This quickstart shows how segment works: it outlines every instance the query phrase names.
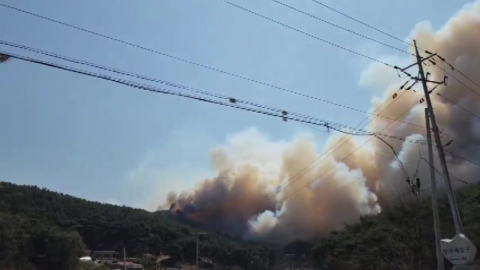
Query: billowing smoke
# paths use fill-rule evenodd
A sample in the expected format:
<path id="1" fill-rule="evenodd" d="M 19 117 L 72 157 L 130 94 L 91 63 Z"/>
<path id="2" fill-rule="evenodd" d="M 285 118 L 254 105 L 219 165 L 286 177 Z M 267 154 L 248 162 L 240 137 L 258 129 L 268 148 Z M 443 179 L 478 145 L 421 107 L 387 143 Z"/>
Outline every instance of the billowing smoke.
<path id="1" fill-rule="evenodd" d="M 213 150 L 211 156 L 213 167 L 219 173 L 216 177 L 199 182 L 193 191 L 179 194 L 170 193 L 167 204 L 172 210 L 182 214 L 185 218 L 206 228 L 242 237 L 286 242 L 295 239 L 308 240 L 358 221 L 361 216 L 379 214 L 382 208 L 414 197 L 409 191 L 409 187 L 391 149 L 383 142 L 375 138 L 349 138 L 343 134 L 332 135 L 323 147 L 318 147 L 312 136 L 302 135 L 289 142 L 273 142 L 254 129 L 232 137 L 226 146 Z M 375 117 L 367 128 L 372 131 L 380 131 L 413 140 L 425 140 L 425 128 L 424 103 L 418 102 L 422 97 L 421 85 L 413 86 L 417 91 L 397 91 L 406 79 L 399 79 L 394 71 L 379 64 L 371 64 L 361 75 L 361 86 L 383 88 L 383 97 L 373 98 L 371 110 L 388 118 Z M 480 1 L 465 7 L 447 22 L 439 31 L 433 32 L 428 23 L 419 23 L 407 40 L 416 39 L 420 48 L 439 54 L 470 78 L 480 85 Z M 443 144 L 453 139 L 447 150 L 474 161 L 480 152 L 480 123 L 477 118 L 437 95 L 439 93 L 480 117 L 480 98 L 450 76 L 447 86 L 441 86 L 435 89 L 431 96 L 438 123 L 441 128 Z M 393 146 L 410 177 L 417 175 L 421 180 L 422 196 L 426 196 L 430 185 L 429 166 L 419 158 L 428 158 L 426 146 L 388 138 L 383 138 Z M 480 170 L 461 158 L 446 154 L 455 188 L 464 185 L 460 180 L 475 182 Z M 437 59 L 437 65 L 425 66 L 431 80 L 442 81 L 445 74 L 444 69 L 478 92 L 476 86 Z M 443 184 L 442 176 L 436 175 L 441 189 Z M 405 64 L 415 59 L 401 59 Z M 439 161 L 435 160 L 435 167 L 440 168 Z M 398 122 L 392 122 L 389 118 L 397 118 Z M 397 98 L 391 98 L 397 92 Z M 326 150 L 329 155 L 322 155 Z"/>

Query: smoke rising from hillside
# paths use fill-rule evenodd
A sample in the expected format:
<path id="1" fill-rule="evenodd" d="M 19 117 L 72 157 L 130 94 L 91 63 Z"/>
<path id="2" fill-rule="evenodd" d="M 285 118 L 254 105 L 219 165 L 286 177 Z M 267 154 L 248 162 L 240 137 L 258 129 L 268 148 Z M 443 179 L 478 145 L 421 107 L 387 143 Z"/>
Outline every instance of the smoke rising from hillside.
<path id="1" fill-rule="evenodd" d="M 363 142 L 338 134 L 332 135 L 323 147 L 319 147 L 312 136 L 302 135 L 289 142 L 273 142 L 257 131 L 252 129 L 232 137 L 227 145 L 213 150 L 211 156 L 212 164 L 218 175 L 214 178 L 201 181 L 193 191 L 179 194 L 169 193 L 167 207 L 173 205 L 171 210 L 181 210 L 186 218 L 207 228 L 248 238 L 285 242 L 296 239 L 308 240 L 358 221 L 361 216 L 379 214 L 384 207 L 396 203 L 399 195 L 404 193 L 403 200 L 412 199 L 408 185 L 395 160 L 391 149 L 378 139 L 372 139 L 364 147 L 357 149 Z M 416 39 L 420 47 L 439 54 L 480 85 L 480 1 L 464 8 L 453 17 L 438 32 L 432 32 L 428 23 L 421 23 L 416 26 L 408 40 Z M 461 156 L 471 159 L 477 159 L 480 148 L 480 121 L 434 93 L 441 93 L 480 117 L 480 98 L 450 77 L 448 86 L 439 86 L 431 96 L 438 123 L 441 127 L 444 142 L 455 140 L 447 149 Z M 393 101 L 392 96 L 404 81 L 397 78 L 394 71 L 376 63 L 370 65 L 362 74 L 362 86 L 375 87 L 381 86 L 385 89 L 382 97 L 372 99 L 371 112 L 386 102 L 377 112 L 392 103 L 381 115 L 418 125 L 424 126 L 424 105 L 418 102 L 422 96 L 421 85 L 414 86 L 418 91 L 398 92 L 399 96 Z M 418 167 L 419 156 L 427 157 L 426 147 L 393 139 L 385 139 L 394 147 L 410 176 L 418 169 L 418 175 L 422 180 L 422 188 L 429 188 L 429 166 L 422 161 Z M 451 174 L 469 182 L 477 181 L 479 168 L 453 156 L 447 156 Z M 383 132 L 410 139 L 424 139 L 425 130 L 421 127 L 394 122 Z M 369 124 L 368 129 L 374 131 L 381 130 L 392 121 L 378 116 Z M 428 66 L 425 70 L 431 73 L 431 80 L 443 81 L 444 71 L 434 66 Z M 337 143 L 347 141 L 336 151 L 320 158 L 309 170 L 298 173 L 317 159 L 327 149 L 339 147 Z M 447 70 L 473 88 L 475 86 L 437 60 L 439 66 Z M 385 75 L 396 79 L 385 85 Z M 437 177 L 440 187 L 442 187 L 441 177 Z M 462 183 L 454 182 L 454 186 L 459 187 Z M 434 165 L 440 169 L 438 159 Z M 420 195 L 429 195 L 427 190 Z M 415 59 L 404 59 L 407 63 Z M 406 112 L 413 104 L 417 105 Z"/>

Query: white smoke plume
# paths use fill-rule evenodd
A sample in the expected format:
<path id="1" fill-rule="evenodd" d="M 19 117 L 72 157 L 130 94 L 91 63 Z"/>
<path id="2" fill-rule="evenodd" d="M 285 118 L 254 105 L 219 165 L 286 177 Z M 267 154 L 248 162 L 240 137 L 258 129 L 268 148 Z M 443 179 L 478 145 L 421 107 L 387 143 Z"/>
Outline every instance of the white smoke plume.
<path id="1" fill-rule="evenodd" d="M 390 148 L 375 137 L 358 149 L 364 142 L 348 138 L 343 134 L 334 134 L 320 150 L 312 136 L 300 136 L 289 142 L 273 142 L 255 130 L 251 130 L 233 137 L 227 146 L 212 150 L 212 163 L 218 174 L 215 178 L 200 181 L 194 191 L 180 194 L 170 193 L 167 204 L 171 209 L 183 214 L 186 219 L 210 229 L 248 238 L 285 242 L 296 239 L 308 240 L 358 221 L 361 216 L 378 214 L 382 209 L 398 202 L 399 195 L 406 194 L 401 200 L 407 200 L 413 197 Z M 433 32 L 427 23 L 419 23 L 407 40 L 417 39 L 419 47 L 439 54 L 470 78 L 480 85 L 480 1 L 465 7 L 451 18 L 440 30 Z M 450 76 L 448 85 L 438 87 L 431 96 L 438 124 L 441 128 L 443 141 L 455 140 L 447 149 L 460 156 L 473 160 L 478 159 L 480 147 L 480 123 L 477 118 L 467 113 L 436 94 L 440 93 L 480 117 L 480 98 Z M 424 104 L 418 102 L 423 97 L 420 84 L 413 87 L 419 91 L 397 91 L 404 80 L 394 79 L 387 86 L 384 77 L 395 78 L 396 72 L 378 64 L 372 64 L 362 75 L 362 85 L 366 87 L 384 87 L 383 97 L 372 99 L 371 111 L 381 112 L 383 116 L 414 124 L 418 126 L 395 121 L 382 132 L 414 140 L 425 140 L 425 129 Z M 410 178 L 416 173 L 422 181 L 422 189 L 430 187 L 429 166 L 419 158 L 428 158 L 425 145 L 414 144 L 398 140 L 384 138 L 392 145 L 402 161 Z M 464 186 L 457 179 L 475 182 L 480 169 L 457 157 L 448 155 L 449 168 L 456 187 Z M 425 67 L 431 74 L 430 79 L 440 81 L 444 78 L 443 68 L 480 93 L 480 89 L 438 60 L 437 65 Z M 367 128 L 377 132 L 393 122 L 387 118 L 375 117 Z M 307 167 L 333 145 L 333 149 L 345 141 L 341 147 L 318 160 L 314 166 Z M 392 99 L 393 93 L 398 93 L 398 98 Z M 401 59 L 405 63 L 415 59 Z M 441 168 L 437 159 L 434 166 Z M 442 178 L 437 176 L 441 188 Z M 428 189 L 420 194 L 428 195 Z"/>

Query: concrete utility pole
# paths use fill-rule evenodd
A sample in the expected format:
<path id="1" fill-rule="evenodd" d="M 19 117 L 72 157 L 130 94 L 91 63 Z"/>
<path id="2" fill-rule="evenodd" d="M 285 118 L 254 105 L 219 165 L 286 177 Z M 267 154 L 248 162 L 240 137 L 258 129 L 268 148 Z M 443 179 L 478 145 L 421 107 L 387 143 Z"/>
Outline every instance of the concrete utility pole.
<path id="1" fill-rule="evenodd" d="M 196 236 L 196 270 L 198 270 L 199 269 L 198 265 L 199 259 L 199 235 L 204 235 L 207 233 L 195 232 L 197 233 L 192 233 L 190 234 L 195 234 Z"/>
<path id="2" fill-rule="evenodd" d="M 425 108 L 426 128 L 426 134 L 428 146 L 428 152 L 431 182 L 431 197 L 432 203 L 433 219 L 435 238 L 435 243 L 437 262 L 437 270 L 444 270 L 444 258 L 442 252 L 440 243 L 441 237 L 441 232 L 439 216 L 437 201 L 436 188 L 436 177 L 435 170 L 433 166 L 434 162 L 432 145 L 431 138 L 431 132 L 428 108 Z"/>
<path id="3" fill-rule="evenodd" d="M 423 88 L 429 116 L 431 123 L 438 154 L 441 163 L 443 176 L 445 181 L 445 185 L 447 188 L 447 193 L 455 227 L 456 234 L 463 234 L 463 230 L 461 221 L 455 196 L 454 195 L 448 169 L 446 164 L 445 155 L 440 137 L 439 132 L 430 97 L 430 92 L 428 89 L 427 83 L 444 84 L 445 80 L 441 82 L 428 80 L 425 75 L 422 64 L 427 60 L 432 61 L 433 56 L 434 57 L 438 55 L 436 53 L 432 53 L 427 57 L 421 57 L 415 40 L 414 42 L 416 57 L 416 62 L 402 69 L 398 67 L 393 67 L 396 69 L 406 74 L 416 82 L 421 81 Z M 413 66 L 417 66 L 419 70 L 419 74 L 417 77 L 413 77 L 405 71 Z"/>
<path id="4" fill-rule="evenodd" d="M 427 85 L 427 80 L 424 73 L 421 56 L 419 55 L 418 48 L 415 40 L 414 42 L 415 48 L 420 77 L 422 84 L 424 90 L 425 98 L 429 112 L 429 117 L 431 121 L 432 126 L 436 145 L 442 168 L 442 171 L 447 188 L 447 192 L 450 206 L 453 217 L 455 228 L 457 234 L 463 234 L 463 229 L 459 212 L 455 196 L 452 189 L 450 177 L 447 165 L 446 164 L 445 155 L 442 143 L 440 138 L 439 131 L 431 102 Z"/>
<path id="5" fill-rule="evenodd" d="M 402 72 L 415 82 L 405 90 L 410 90 L 417 82 L 421 81 L 425 97 L 420 102 L 426 101 L 427 106 L 426 111 L 427 118 L 431 121 L 427 120 L 427 124 L 431 123 L 432 129 L 439 158 L 441 163 L 443 176 L 447 190 L 448 198 L 456 232 L 455 238 L 449 239 L 441 239 L 440 244 L 444 257 L 448 259 L 451 263 L 455 265 L 453 269 L 457 270 L 478 269 L 478 267 L 473 264 L 476 252 L 476 247 L 463 233 L 463 229 L 456 199 L 453 190 L 450 177 L 445 158 L 445 155 L 431 101 L 430 94 L 435 88 L 431 90 L 428 89 L 427 83 L 440 84 L 446 84 L 447 76 L 441 82 L 429 80 L 429 71 L 426 76 L 423 69 L 423 63 L 427 60 L 436 65 L 433 57 L 437 56 L 440 59 L 445 62 L 445 59 L 435 53 L 424 51 L 430 56 L 424 57 L 420 56 L 416 42 L 414 42 L 416 62 L 404 68 L 394 67 L 397 71 Z M 405 71 L 414 66 L 418 66 L 418 75 L 414 77 Z M 427 126 L 427 139 L 429 139 L 429 145 L 431 148 L 430 130 L 430 126 Z M 431 150 L 429 147 L 429 158 L 433 161 Z M 438 238 L 436 237 L 437 257 L 438 255 Z M 437 219 L 434 208 L 434 222 Z M 436 186 L 433 179 L 432 181 L 432 188 Z M 432 206 L 437 203 L 432 200 Z M 436 199 L 433 194 L 431 199 Z M 431 171 L 432 176 L 436 172 Z"/>

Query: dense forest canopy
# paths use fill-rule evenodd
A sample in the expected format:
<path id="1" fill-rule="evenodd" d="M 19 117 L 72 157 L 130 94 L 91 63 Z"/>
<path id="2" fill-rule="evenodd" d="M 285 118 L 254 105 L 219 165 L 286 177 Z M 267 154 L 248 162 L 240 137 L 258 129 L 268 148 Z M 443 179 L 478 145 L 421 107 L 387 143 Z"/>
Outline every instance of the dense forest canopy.
<path id="1" fill-rule="evenodd" d="M 22 186 L 0 181 L 0 269 L 5 269 L 9 266 L 15 266 L 20 269 L 79 269 L 78 257 L 84 255 L 85 250 L 111 250 L 120 251 L 125 247 L 129 257 L 163 253 L 172 257 L 171 263 L 180 262 L 193 263 L 195 259 L 196 239 L 194 233 L 198 229 L 180 222 L 168 212 L 149 212 L 144 210 L 89 201 L 31 186 Z M 200 256 L 211 260 L 214 266 L 220 269 L 237 265 L 247 269 L 272 269 L 276 266 L 289 267 L 293 265 L 326 269 L 434 269 L 436 263 L 430 198 L 421 199 L 384 210 L 382 214 L 370 217 L 365 217 L 357 224 L 350 225 L 343 231 L 333 232 L 327 237 L 316 239 L 310 243 L 295 241 L 281 248 L 267 244 L 246 242 L 211 233 L 201 236 L 200 247 Z M 466 235 L 475 243 L 480 243 L 480 185 L 473 185 L 459 193 L 458 199 Z M 454 232 L 448 205 L 444 198 L 439 202 L 443 238 L 453 237 Z"/>
<path id="2" fill-rule="evenodd" d="M 196 229 L 178 222 L 170 216 L 168 212 L 156 212 L 152 213 L 144 210 L 89 201 L 31 186 L 22 186 L 0 182 L 0 207 L 1 237 L 5 237 L 7 241 L 2 241 L 2 245 L 7 247 L 0 247 L 0 260 L 6 263 L 25 260 L 30 258 L 17 258 L 15 249 L 7 248 L 11 245 L 19 247 L 23 245 L 18 239 L 28 237 L 37 233 L 52 233 L 53 237 L 61 239 L 69 237 L 75 240 L 76 248 L 72 252 L 79 257 L 84 249 L 95 250 L 110 250 L 121 251 L 124 247 L 130 256 L 137 256 L 143 254 L 166 254 L 172 257 L 173 261 L 179 260 L 189 262 L 194 262 L 196 251 L 196 239 L 193 234 Z M 201 237 L 200 246 L 201 256 L 212 259 L 217 264 L 228 264 L 233 261 L 240 265 L 257 264 L 265 264 L 275 255 L 273 249 L 259 244 L 233 241 L 222 236 L 209 233 Z"/>

